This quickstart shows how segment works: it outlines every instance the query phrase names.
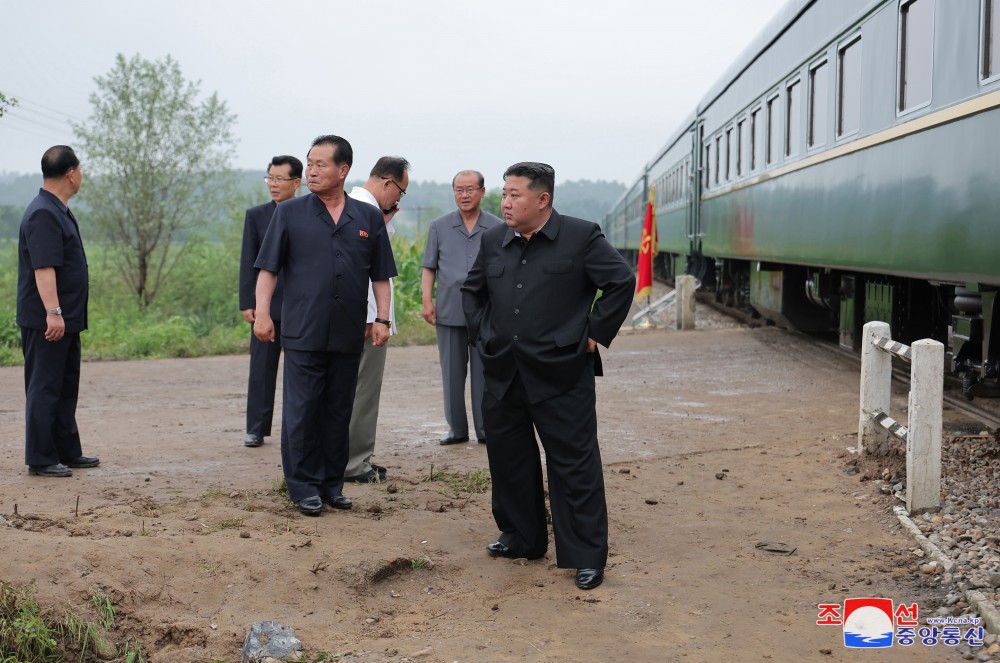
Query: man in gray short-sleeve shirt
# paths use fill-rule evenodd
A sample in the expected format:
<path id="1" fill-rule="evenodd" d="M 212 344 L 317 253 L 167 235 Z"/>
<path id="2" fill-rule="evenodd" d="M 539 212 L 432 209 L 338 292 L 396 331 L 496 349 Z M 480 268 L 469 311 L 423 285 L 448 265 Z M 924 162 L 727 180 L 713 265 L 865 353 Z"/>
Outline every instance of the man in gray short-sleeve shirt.
<path id="1" fill-rule="evenodd" d="M 481 238 L 484 231 L 503 222 L 498 217 L 479 209 L 485 190 L 483 174 L 467 169 L 458 173 L 453 180 L 453 189 L 458 209 L 433 221 L 429 230 L 423 262 L 422 284 L 423 318 L 436 329 L 443 384 L 445 415 L 449 428 L 448 434 L 439 441 L 443 445 L 469 442 L 469 433 L 465 399 L 465 386 L 467 370 L 471 362 L 471 380 L 473 419 L 477 439 L 481 443 L 486 442 L 482 416 L 483 368 L 477 352 L 470 352 L 465 316 L 462 305 L 461 288 L 479 253 Z M 433 297 L 435 279 L 437 283 L 436 306 Z"/>

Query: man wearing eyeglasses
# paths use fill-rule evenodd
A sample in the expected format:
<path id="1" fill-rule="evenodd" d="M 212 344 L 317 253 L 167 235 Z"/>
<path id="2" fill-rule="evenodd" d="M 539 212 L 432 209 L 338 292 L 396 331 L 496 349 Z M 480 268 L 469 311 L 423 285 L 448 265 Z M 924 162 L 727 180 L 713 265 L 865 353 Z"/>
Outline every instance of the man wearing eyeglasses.
<path id="1" fill-rule="evenodd" d="M 373 345 L 371 332 L 377 317 L 375 295 L 369 282 L 367 323 L 365 333 L 365 342 L 360 361 L 355 398 L 349 428 L 349 456 L 345 474 L 345 481 L 360 483 L 373 483 L 385 480 L 387 471 L 385 467 L 371 463 L 376 440 L 376 431 L 386 355 L 386 346 Z M 395 231 L 391 223 L 409 183 L 409 161 L 400 157 L 383 156 L 377 161 L 364 185 L 353 188 L 348 195 L 352 198 L 378 208 L 384 218 L 387 234 L 391 238 Z M 396 334 L 393 298 L 390 280 L 389 334 Z"/>
<path id="2" fill-rule="evenodd" d="M 465 395 L 466 375 L 470 374 L 472 397 L 473 424 L 478 441 L 485 444 L 486 438 L 482 415 L 483 367 L 477 353 L 470 351 L 460 289 L 477 257 L 483 232 L 503 223 L 498 217 L 481 210 L 480 205 L 485 194 L 484 177 L 479 171 L 463 170 L 454 177 L 452 186 L 457 209 L 433 221 L 430 226 L 422 266 L 423 319 L 435 326 L 442 377 L 445 417 L 450 430 L 439 444 L 448 445 L 469 442 L 469 434 Z M 437 284 L 436 304 L 433 296 L 435 280 Z"/>
<path id="3" fill-rule="evenodd" d="M 289 496 L 305 516 L 319 516 L 326 504 L 335 509 L 351 509 L 353 500 L 343 495 L 344 475 L 348 457 L 348 429 L 352 411 L 361 354 L 365 343 L 369 282 L 374 293 L 377 315 L 370 331 L 372 345 L 383 346 L 389 337 L 390 280 L 397 274 L 382 212 L 345 195 L 344 184 L 354 159 L 351 144 L 340 136 L 324 135 L 315 139 L 308 153 L 305 174 L 310 194 L 278 204 L 254 266 L 260 270 L 257 281 L 254 333 L 261 342 L 276 342 L 270 302 L 279 271 L 284 279 L 281 337 L 285 359 L 281 440 L 282 467 Z"/>
<path id="4" fill-rule="evenodd" d="M 246 321 L 252 326 L 255 320 L 255 292 L 257 273 L 254 265 L 277 204 L 294 197 L 301 183 L 302 162 L 294 156 L 283 155 L 273 157 L 268 167 L 265 180 L 272 201 L 246 210 L 244 225 L 239 278 L 239 306 Z M 276 383 L 281 347 L 280 342 L 264 343 L 258 340 L 251 331 L 249 378 L 248 382 L 245 447 L 259 447 L 271 433 Z M 275 326 L 275 337 L 279 340 L 283 286 L 280 275 L 271 302 L 271 316 Z"/>

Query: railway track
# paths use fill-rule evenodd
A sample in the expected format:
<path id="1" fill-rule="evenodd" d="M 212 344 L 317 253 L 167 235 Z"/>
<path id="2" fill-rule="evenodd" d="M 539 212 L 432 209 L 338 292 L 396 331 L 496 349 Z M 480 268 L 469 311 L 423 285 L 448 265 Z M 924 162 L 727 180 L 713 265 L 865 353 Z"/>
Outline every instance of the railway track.
<path id="1" fill-rule="evenodd" d="M 997 432 L 1000 428 L 1000 399 L 979 399 L 970 401 L 961 396 L 955 396 L 946 392 L 962 393 L 961 379 L 948 375 L 944 375 L 946 391 L 942 400 L 950 407 L 979 421 L 990 428 L 992 432 Z M 743 324 L 754 328 L 766 325 L 766 321 L 747 312 L 727 306 L 715 301 L 713 293 L 698 291 L 695 296 L 698 302 L 737 320 Z M 800 332 L 781 329 L 786 333 L 794 335 L 823 350 L 856 364 L 860 373 L 860 356 L 852 351 L 846 350 L 827 340 Z M 893 379 L 908 387 L 910 383 L 909 369 L 898 366 L 899 360 L 894 360 Z"/>

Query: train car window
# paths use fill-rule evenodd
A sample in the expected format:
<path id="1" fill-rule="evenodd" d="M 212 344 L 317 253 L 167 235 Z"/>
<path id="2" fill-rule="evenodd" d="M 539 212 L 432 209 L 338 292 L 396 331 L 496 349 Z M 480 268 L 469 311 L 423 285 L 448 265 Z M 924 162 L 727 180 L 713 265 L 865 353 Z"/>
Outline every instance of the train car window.
<path id="1" fill-rule="evenodd" d="M 736 174 L 738 177 L 744 175 L 744 156 L 745 150 L 744 148 L 747 135 L 745 129 L 746 123 L 746 119 L 741 119 L 737 125 L 737 134 L 736 138 L 737 142 L 736 167 Z"/>
<path id="2" fill-rule="evenodd" d="M 981 77 L 984 82 L 1000 77 L 1000 40 L 997 36 L 996 24 L 998 11 L 1000 11 L 1000 0 L 982 0 L 982 66 Z"/>
<path id="3" fill-rule="evenodd" d="M 751 113 L 750 120 L 751 124 L 750 161 L 750 167 L 751 171 L 755 171 L 761 167 L 761 149 L 764 143 L 764 125 L 761 118 L 762 113 L 761 108 L 757 108 Z"/>
<path id="4" fill-rule="evenodd" d="M 734 159 L 733 140 L 733 128 L 731 127 L 726 130 L 725 135 L 726 156 L 725 167 L 725 181 L 731 181 L 733 174 L 733 163 Z"/>
<path id="5" fill-rule="evenodd" d="M 791 156 L 797 154 L 800 148 L 800 127 L 801 123 L 799 102 L 801 83 L 800 81 L 796 81 L 787 85 L 786 92 L 786 110 L 785 133 L 785 156 Z"/>
<path id="6" fill-rule="evenodd" d="M 932 89 L 934 10 L 935 5 L 934 0 L 910 0 L 900 4 L 899 31 L 899 100 L 898 111 L 903 112 L 927 105 L 931 102 Z"/>
<path id="7" fill-rule="evenodd" d="M 721 155 L 722 153 L 722 138 L 721 135 L 716 137 L 715 144 L 714 182 L 717 186 L 720 181 L 720 164 L 723 163 Z"/>
<path id="8" fill-rule="evenodd" d="M 838 50 L 838 77 L 837 134 L 838 138 L 858 132 L 860 125 L 861 101 L 861 39 L 860 34 Z"/>
<path id="9" fill-rule="evenodd" d="M 705 147 L 703 171 L 703 185 L 705 189 L 710 188 L 711 180 L 711 144 L 706 144 Z"/>
<path id="10" fill-rule="evenodd" d="M 767 165 L 773 164 L 777 158 L 779 147 L 779 136 L 777 116 L 778 106 L 778 96 L 776 95 L 768 99 L 766 103 L 767 143 L 765 160 Z"/>
<path id="11" fill-rule="evenodd" d="M 828 92 L 828 63 L 824 61 L 810 69 L 809 76 L 809 116 L 807 138 L 807 145 L 811 148 L 825 144 L 828 112 L 827 108 Z"/>

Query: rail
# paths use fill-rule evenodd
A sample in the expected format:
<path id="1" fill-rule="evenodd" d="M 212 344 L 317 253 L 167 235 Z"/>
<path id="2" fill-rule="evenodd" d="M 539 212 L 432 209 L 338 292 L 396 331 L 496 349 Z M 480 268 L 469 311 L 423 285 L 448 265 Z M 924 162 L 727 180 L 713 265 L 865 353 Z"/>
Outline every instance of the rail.
<path id="1" fill-rule="evenodd" d="M 632 326 L 635 327 L 645 323 L 646 326 L 655 326 L 652 320 L 653 316 L 657 315 L 676 303 L 679 297 L 682 304 L 678 309 L 677 320 L 677 329 L 694 329 L 694 292 L 701 287 L 701 282 L 690 275 L 680 275 L 675 280 L 675 289 L 654 301 L 634 315 L 632 319 Z"/>
<path id="2" fill-rule="evenodd" d="M 906 509 L 911 514 L 939 510 L 940 504 L 943 379 L 944 345 L 931 339 L 923 339 L 907 346 L 891 339 L 889 325 L 883 322 L 865 323 L 862 338 L 861 381 L 858 442 L 861 453 L 884 454 L 888 447 L 886 435 L 892 434 L 906 444 Z M 897 422 L 889 414 L 891 396 L 892 356 L 911 362 L 910 385 L 907 409 L 908 427 Z"/>

